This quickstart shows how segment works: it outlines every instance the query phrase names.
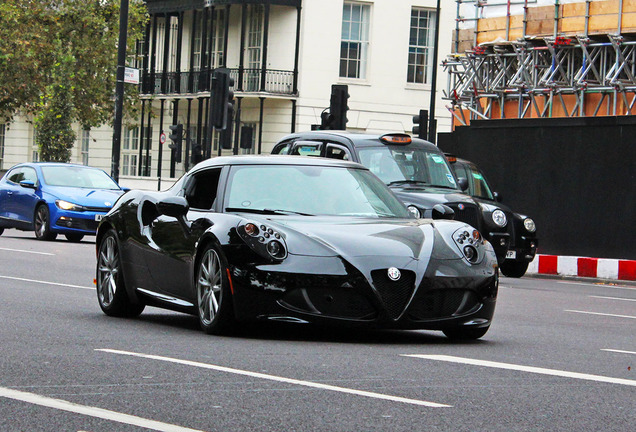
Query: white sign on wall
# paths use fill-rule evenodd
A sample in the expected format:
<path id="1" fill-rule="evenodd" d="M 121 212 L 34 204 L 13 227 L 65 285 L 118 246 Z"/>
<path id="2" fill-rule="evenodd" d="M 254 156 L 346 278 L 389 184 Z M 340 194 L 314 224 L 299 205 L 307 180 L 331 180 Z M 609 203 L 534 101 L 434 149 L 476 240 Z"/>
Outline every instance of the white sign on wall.
<path id="1" fill-rule="evenodd" d="M 138 84 L 139 84 L 139 69 L 126 67 L 125 69 L 124 80 L 125 83 Z"/>

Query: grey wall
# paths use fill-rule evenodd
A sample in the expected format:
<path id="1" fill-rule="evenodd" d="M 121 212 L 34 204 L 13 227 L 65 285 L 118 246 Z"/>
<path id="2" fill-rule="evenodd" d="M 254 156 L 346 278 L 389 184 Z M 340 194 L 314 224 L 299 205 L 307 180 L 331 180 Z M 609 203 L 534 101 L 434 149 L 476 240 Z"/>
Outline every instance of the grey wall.
<path id="1" fill-rule="evenodd" d="M 636 118 L 632 116 L 586 118 L 491 120 L 473 121 L 470 126 L 456 128 L 455 132 L 439 135 L 438 144 L 441 149 L 472 161 L 481 167 L 494 189 L 503 195 L 503 201 L 515 211 L 531 216 L 537 222 L 539 241 L 539 253 L 612 258 L 636 259 Z"/>

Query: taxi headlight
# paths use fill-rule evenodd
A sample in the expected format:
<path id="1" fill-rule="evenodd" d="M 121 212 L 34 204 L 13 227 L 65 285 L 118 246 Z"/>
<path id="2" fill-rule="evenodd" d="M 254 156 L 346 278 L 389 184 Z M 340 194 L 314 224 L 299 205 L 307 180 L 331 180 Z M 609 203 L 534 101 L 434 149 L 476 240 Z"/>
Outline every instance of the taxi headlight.
<path id="1" fill-rule="evenodd" d="M 500 227 L 504 227 L 507 223 L 507 219 L 505 213 L 501 210 L 497 209 L 499 210 L 495 210 L 492 214 L 492 219 L 495 224 Z"/>
<path id="2" fill-rule="evenodd" d="M 526 218 L 524 221 L 524 226 L 527 231 L 532 233 L 536 231 L 536 226 L 534 222 L 531 218 Z"/>
<path id="3" fill-rule="evenodd" d="M 412 205 L 409 205 L 407 208 L 412 215 L 416 218 L 421 218 L 421 214 L 418 208 Z"/>

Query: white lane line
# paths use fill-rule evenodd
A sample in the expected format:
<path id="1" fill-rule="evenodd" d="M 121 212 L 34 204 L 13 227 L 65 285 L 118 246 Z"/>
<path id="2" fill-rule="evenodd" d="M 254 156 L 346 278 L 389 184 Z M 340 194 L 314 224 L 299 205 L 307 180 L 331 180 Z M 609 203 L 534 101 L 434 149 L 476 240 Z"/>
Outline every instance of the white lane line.
<path id="1" fill-rule="evenodd" d="M 627 354 L 631 354 L 636 355 L 636 352 L 620 350 L 612 349 L 601 349 L 601 351 L 611 352 Z"/>
<path id="2" fill-rule="evenodd" d="M 97 351 L 163 361 L 173 363 L 213 370 L 256 378 L 326 390 L 391 401 L 430 407 L 452 407 L 449 405 L 382 394 L 373 392 L 358 390 L 306 381 L 293 379 L 260 373 L 203 363 L 160 356 L 131 352 L 108 349 L 95 349 Z"/>
<path id="3" fill-rule="evenodd" d="M 16 249 L 4 248 L 0 248 L 0 250 L 15 252 L 26 253 L 43 255 L 50 256 L 55 256 L 55 254 L 51 253 L 41 252 L 24 250 Z"/>
<path id="4" fill-rule="evenodd" d="M 6 279 L 26 282 L 33 283 L 48 285 L 60 286 L 74 288 L 93 290 L 96 288 L 94 287 L 89 287 L 74 285 L 63 283 L 59 283 L 47 281 L 43 281 L 14 277 L 0 275 L 0 279 Z"/>
<path id="5" fill-rule="evenodd" d="M 627 290 L 636 290 L 636 287 L 631 287 L 623 285 L 614 285 L 602 283 L 579 282 L 557 281 L 555 282 L 558 284 L 581 285 L 586 286 L 602 288 L 618 289 Z"/>
<path id="6" fill-rule="evenodd" d="M 565 310 L 565 312 L 577 313 L 584 314 L 595 315 L 599 316 L 616 317 L 621 318 L 636 319 L 636 316 L 623 315 L 613 314 L 594 312 L 585 311 L 571 310 Z"/>
<path id="7" fill-rule="evenodd" d="M 203 431 L 182 427 L 175 425 L 152 420 L 95 407 L 83 405 L 26 392 L 0 387 L 0 397 L 7 398 L 41 406 L 107 420 L 154 430 L 166 432 L 201 432 Z"/>
<path id="8" fill-rule="evenodd" d="M 496 362 L 457 357 L 453 356 L 439 355 L 402 354 L 402 356 L 409 357 L 463 364 L 518 371 L 546 375 L 607 383 L 624 385 L 636 387 L 636 380 L 632 380 L 595 375 L 551 369 Z"/>
<path id="9" fill-rule="evenodd" d="M 636 299 L 619 298 L 615 297 L 597 296 L 591 295 L 590 298 L 604 299 L 611 300 L 616 300 L 625 301 L 636 302 Z"/>

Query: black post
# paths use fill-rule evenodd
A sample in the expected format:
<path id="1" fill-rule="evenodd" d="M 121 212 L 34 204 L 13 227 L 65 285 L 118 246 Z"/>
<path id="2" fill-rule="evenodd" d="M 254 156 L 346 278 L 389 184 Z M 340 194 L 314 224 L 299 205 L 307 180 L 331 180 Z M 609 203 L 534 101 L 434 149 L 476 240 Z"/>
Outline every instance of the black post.
<path id="1" fill-rule="evenodd" d="M 429 112 L 429 133 L 428 137 L 430 142 L 436 144 L 436 128 L 435 111 L 436 93 L 437 71 L 439 40 L 440 6 L 440 0 L 437 0 L 436 13 L 435 33 L 434 38 L 433 66 L 431 84 L 431 98 Z"/>
<path id="2" fill-rule="evenodd" d="M 115 109 L 114 128 L 112 146 L 111 169 L 111 176 L 117 183 L 119 180 L 119 171 L 121 144 L 121 133 L 123 113 L 124 84 L 126 55 L 128 16 L 129 6 L 128 0 L 121 0 L 120 15 L 120 20 L 117 73 L 116 78 Z"/>

